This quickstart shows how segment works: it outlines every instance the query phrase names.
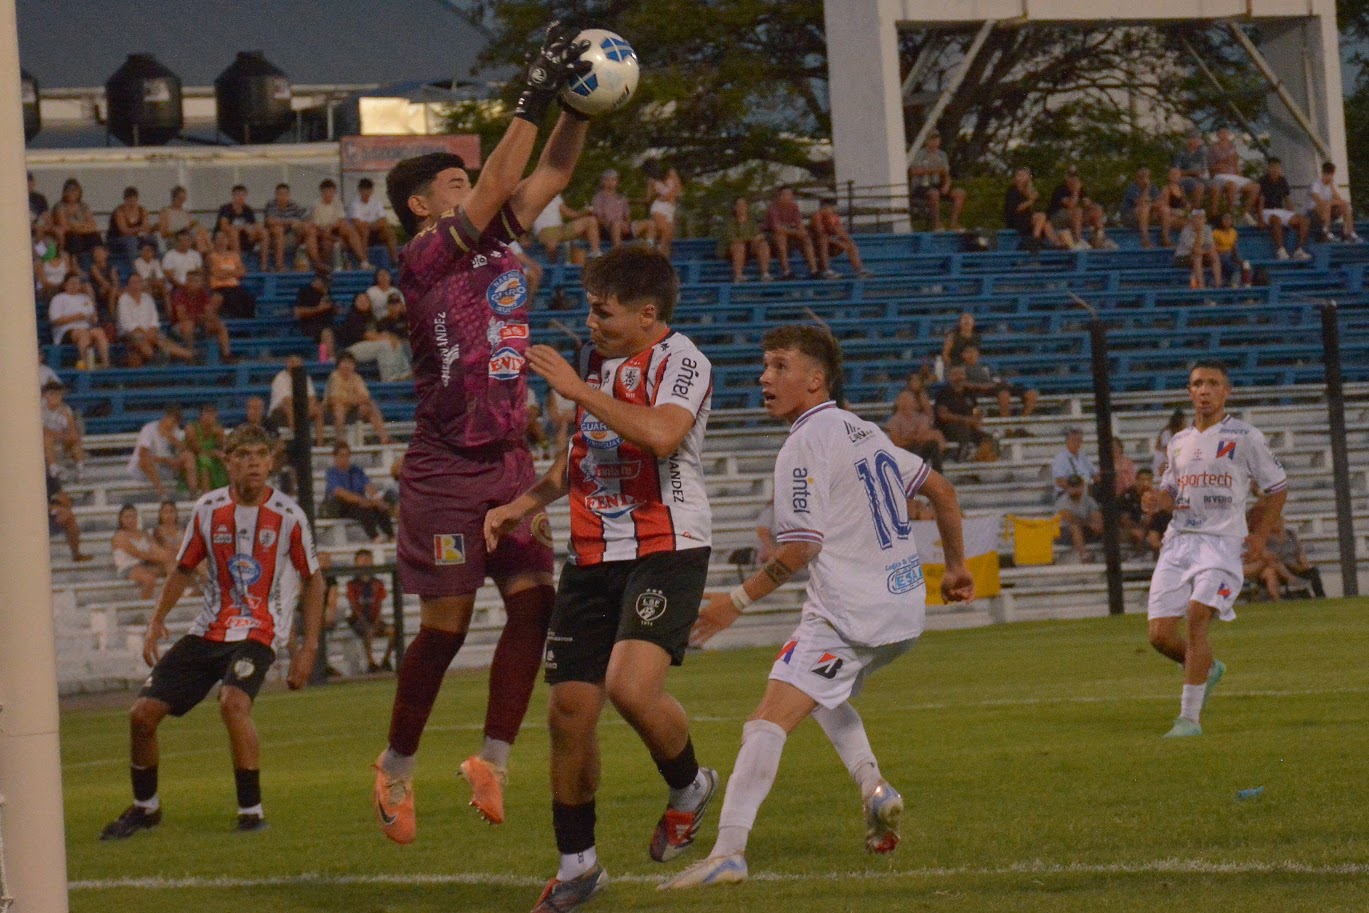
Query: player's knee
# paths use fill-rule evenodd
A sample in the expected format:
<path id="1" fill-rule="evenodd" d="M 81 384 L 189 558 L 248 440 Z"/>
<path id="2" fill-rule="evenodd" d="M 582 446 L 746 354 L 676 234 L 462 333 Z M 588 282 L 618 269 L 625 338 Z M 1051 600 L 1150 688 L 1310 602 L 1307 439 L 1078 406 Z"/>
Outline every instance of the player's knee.
<path id="1" fill-rule="evenodd" d="M 130 710 L 130 723 L 132 731 L 139 736 L 150 736 L 154 734 L 164 714 L 159 709 L 155 703 L 145 699 L 138 699 Z"/>
<path id="2" fill-rule="evenodd" d="M 610 675 L 606 682 L 608 698 L 621 715 L 629 719 L 640 719 L 655 706 L 655 688 L 626 674 Z"/>
<path id="3" fill-rule="evenodd" d="M 237 688 L 224 687 L 221 692 L 220 699 L 220 711 L 224 721 L 230 721 L 244 719 L 250 716 L 252 702 L 246 693 Z"/>

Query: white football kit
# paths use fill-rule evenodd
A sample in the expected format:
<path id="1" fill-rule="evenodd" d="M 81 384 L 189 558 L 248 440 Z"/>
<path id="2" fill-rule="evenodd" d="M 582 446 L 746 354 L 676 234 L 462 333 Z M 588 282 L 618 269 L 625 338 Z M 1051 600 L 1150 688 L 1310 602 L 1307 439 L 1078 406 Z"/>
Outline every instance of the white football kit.
<path id="1" fill-rule="evenodd" d="M 1159 487 L 1175 499 L 1175 508 L 1151 582 L 1148 610 L 1149 618 L 1183 617 L 1191 600 L 1215 608 L 1223 621 L 1236 617 L 1232 607 L 1243 582 L 1242 546 L 1247 533 L 1246 514 L 1252 481 L 1267 495 L 1283 490 L 1287 483 L 1284 469 L 1273 455 L 1262 432 L 1247 423 L 1229 416 L 1201 433 L 1192 425 L 1172 437 L 1167 449 L 1168 464 Z"/>
<path id="2" fill-rule="evenodd" d="M 928 478 L 930 468 L 918 457 L 893 445 L 881 429 L 828 401 L 807 411 L 795 421 L 776 461 L 774 480 L 774 535 L 777 543 L 812 542 L 823 548 L 808 566 L 810 577 L 800 623 L 776 659 L 769 677 L 793 685 L 823 706 L 833 708 L 858 694 L 867 676 L 908 650 L 922 632 L 927 590 L 906 504 Z"/>

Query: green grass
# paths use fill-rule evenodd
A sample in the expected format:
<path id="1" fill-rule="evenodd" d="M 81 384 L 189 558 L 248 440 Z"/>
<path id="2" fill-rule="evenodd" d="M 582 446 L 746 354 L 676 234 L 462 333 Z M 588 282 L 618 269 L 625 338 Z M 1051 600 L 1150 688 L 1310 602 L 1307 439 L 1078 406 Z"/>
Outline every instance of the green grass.
<path id="1" fill-rule="evenodd" d="M 663 801 L 663 786 L 635 735 L 610 713 L 602 730 L 605 766 L 599 805 L 599 855 L 616 882 L 588 908 L 606 911 L 1152 911 L 1164 908 L 1272 911 L 1345 911 L 1369 909 L 1369 683 L 1364 676 L 1369 600 L 1245 607 L 1237 624 L 1220 626 L 1214 642 L 1230 671 L 1205 714 L 1203 738 L 1173 742 L 1159 739 L 1177 713 L 1180 678 L 1146 643 L 1143 617 L 1026 624 L 928 635 L 913 653 L 877 676 L 858 703 L 886 774 L 908 800 L 903 844 L 890 860 L 866 857 L 857 791 L 815 725 L 804 724 L 788 742 L 777 783 L 752 832 L 749 884 L 669 895 L 657 893 L 654 882 L 682 865 L 655 866 L 645 847 Z M 377 682 L 262 695 L 255 714 L 265 743 L 262 779 L 271 831 L 247 837 L 229 833 L 235 809 L 225 737 L 212 702 L 162 729 L 163 826 L 117 845 L 97 842 L 99 828 L 128 803 L 126 719 L 121 711 L 72 711 L 62 717 L 69 867 L 73 911 L 300 911 L 527 911 L 555 865 L 546 770 L 545 691 L 539 690 L 514 759 L 506 825 L 494 829 L 477 822 L 454 770 L 478 742 L 485 688 L 483 675 L 459 675 L 446 682 L 419 759 L 417 843 L 399 848 L 380 836 L 369 807 L 370 763 L 383 744 L 393 683 Z M 694 717 L 693 736 L 702 761 L 730 771 L 743 721 L 760 695 L 773 650 L 694 655 L 670 684 Z M 157 877 L 263 879 L 257 886 L 112 887 L 84 882 Z M 706 852 L 716 831 L 714 812 L 694 853 Z M 1236 792 L 1259 785 L 1262 799 L 1238 802 Z"/>

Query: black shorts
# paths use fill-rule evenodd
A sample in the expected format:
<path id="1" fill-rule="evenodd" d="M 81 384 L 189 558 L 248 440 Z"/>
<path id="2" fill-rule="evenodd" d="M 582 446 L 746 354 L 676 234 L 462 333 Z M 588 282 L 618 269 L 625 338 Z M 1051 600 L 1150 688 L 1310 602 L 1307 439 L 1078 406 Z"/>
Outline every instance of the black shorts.
<path id="1" fill-rule="evenodd" d="M 547 684 L 571 682 L 603 683 L 613 647 L 622 640 L 642 640 L 658 645 L 670 655 L 672 665 L 681 665 L 704 592 L 711 549 L 706 547 L 676 552 L 663 552 L 628 561 L 607 562 L 586 567 L 567 565 L 562 570 L 548 634 L 545 658 Z"/>
<path id="2" fill-rule="evenodd" d="M 172 716 L 182 716 L 202 701 L 217 682 L 237 687 L 254 700 L 275 658 L 274 650 L 252 639 L 227 643 L 210 641 L 196 635 L 186 635 L 179 640 L 158 661 L 139 695 L 161 701 L 170 706 Z"/>

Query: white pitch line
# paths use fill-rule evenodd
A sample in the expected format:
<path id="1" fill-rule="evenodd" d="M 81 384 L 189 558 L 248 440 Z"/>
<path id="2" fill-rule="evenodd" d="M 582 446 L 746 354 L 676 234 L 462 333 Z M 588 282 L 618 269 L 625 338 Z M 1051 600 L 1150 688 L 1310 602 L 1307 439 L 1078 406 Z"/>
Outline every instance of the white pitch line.
<path id="1" fill-rule="evenodd" d="M 1051 863 L 1035 860 L 994 867 L 937 867 L 902 870 L 793 873 L 753 872 L 749 880 L 772 883 L 929 879 L 1018 876 L 1120 875 L 1129 876 L 1169 874 L 1230 876 L 1271 874 L 1328 877 L 1369 876 L 1369 864 L 1355 863 L 1313 865 L 1290 860 L 1266 862 L 1215 862 L 1172 858 L 1143 863 Z M 542 878 L 491 873 L 413 874 L 367 874 L 355 875 L 304 873 L 295 875 L 246 878 L 185 876 L 81 880 L 68 883 L 71 891 L 95 891 L 120 889 L 165 890 L 368 885 L 422 886 L 460 885 L 537 888 L 545 882 Z M 610 882 L 637 884 L 660 884 L 666 875 L 625 874 L 610 877 Z"/>

